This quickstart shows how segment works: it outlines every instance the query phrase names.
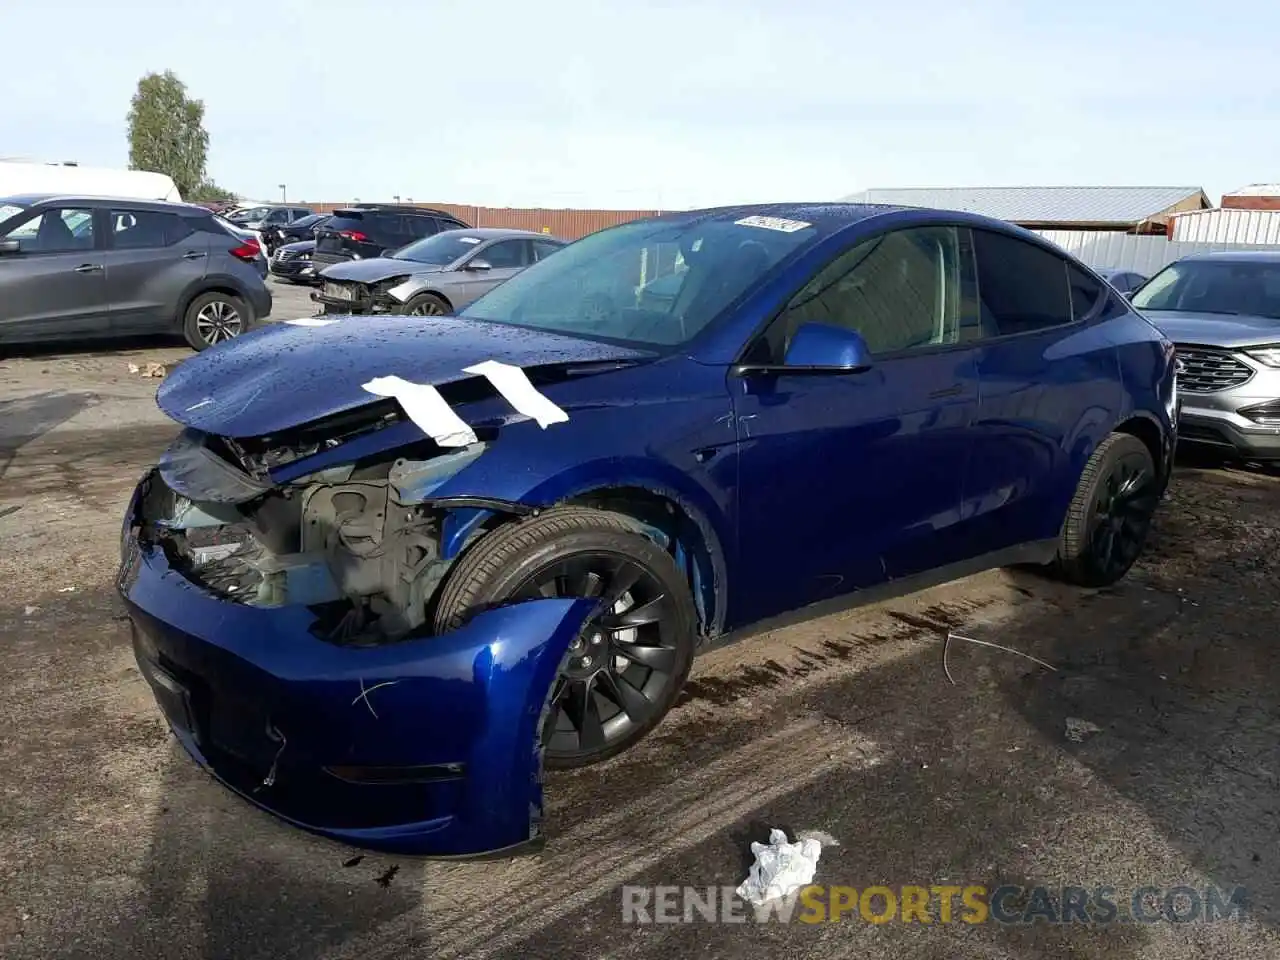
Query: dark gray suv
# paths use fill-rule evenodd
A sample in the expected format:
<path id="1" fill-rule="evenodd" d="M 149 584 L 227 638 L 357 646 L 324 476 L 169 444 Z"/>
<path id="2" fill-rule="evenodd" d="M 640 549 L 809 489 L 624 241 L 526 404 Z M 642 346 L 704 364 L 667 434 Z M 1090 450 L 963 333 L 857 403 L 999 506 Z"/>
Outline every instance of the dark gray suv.
<path id="1" fill-rule="evenodd" d="M 44 195 L 0 198 L 0 344 L 180 332 L 194 349 L 201 350 L 248 330 L 271 312 L 272 299 L 260 269 L 261 253 L 257 240 L 232 233 L 205 208 L 184 204 L 89 197 Z"/>

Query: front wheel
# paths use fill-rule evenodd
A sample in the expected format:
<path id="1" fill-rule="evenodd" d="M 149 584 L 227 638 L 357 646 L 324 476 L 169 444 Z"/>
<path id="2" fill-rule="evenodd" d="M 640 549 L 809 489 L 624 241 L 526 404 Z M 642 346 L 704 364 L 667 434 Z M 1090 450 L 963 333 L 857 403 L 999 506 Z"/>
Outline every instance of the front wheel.
<path id="1" fill-rule="evenodd" d="M 1154 459 L 1146 444 L 1130 434 L 1116 433 L 1107 437 L 1094 452 L 1085 467 L 1063 525 L 1055 568 L 1063 580 L 1085 587 L 1105 587 L 1120 581 L 1137 559 L 1145 543 L 1161 495 Z"/>
<path id="2" fill-rule="evenodd" d="M 449 304 L 442 298 L 436 295 L 428 293 L 422 293 L 411 298 L 396 312 L 404 315 L 415 316 L 447 316 L 451 311 Z"/>
<path id="3" fill-rule="evenodd" d="M 585 507 L 558 507 L 527 520 L 511 523 L 484 536 L 463 556 L 446 581 L 434 616 L 437 632 L 456 628 L 474 611 L 499 603 L 562 597 L 599 598 L 599 605 L 569 648 L 550 694 L 551 707 L 543 728 L 544 756 L 548 768 L 575 768 L 597 763 L 623 752 L 654 728 L 674 703 L 690 671 L 695 645 L 696 612 L 687 582 L 668 553 L 638 531 L 628 517 Z"/>

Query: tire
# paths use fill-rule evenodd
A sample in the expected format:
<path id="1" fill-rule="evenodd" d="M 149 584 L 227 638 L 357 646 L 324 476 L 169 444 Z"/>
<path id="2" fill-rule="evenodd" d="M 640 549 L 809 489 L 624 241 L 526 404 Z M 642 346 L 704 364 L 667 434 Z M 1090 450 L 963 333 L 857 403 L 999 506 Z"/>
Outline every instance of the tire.
<path id="1" fill-rule="evenodd" d="M 601 762 L 627 750 L 656 726 L 674 704 L 689 673 L 696 644 L 696 611 L 687 581 L 671 557 L 626 517 L 596 509 L 572 506 L 554 508 L 528 519 L 505 525 L 483 536 L 462 556 L 444 584 L 433 619 L 438 632 L 454 629 L 475 612 L 503 602 L 551 596 L 602 596 L 602 603 L 561 663 L 543 733 L 544 763 L 551 769 L 578 768 Z"/>
<path id="2" fill-rule="evenodd" d="M 236 296 L 216 291 L 199 295 L 191 301 L 185 313 L 183 323 L 183 335 L 190 346 L 198 352 L 253 329 L 254 320 L 253 312 L 245 300 Z M 212 328 L 216 335 L 210 333 Z"/>
<path id="3" fill-rule="evenodd" d="M 1146 444 L 1132 435 L 1114 432 L 1101 443 L 1087 462 L 1063 524 L 1054 570 L 1061 579 L 1079 586 L 1104 587 L 1116 583 L 1126 574 L 1141 553 L 1160 499 L 1154 459 Z"/>
<path id="4" fill-rule="evenodd" d="M 444 316 L 452 313 L 452 306 L 444 299 L 437 295 L 429 293 L 421 293 L 413 297 L 397 310 L 397 314 L 416 316 Z"/>

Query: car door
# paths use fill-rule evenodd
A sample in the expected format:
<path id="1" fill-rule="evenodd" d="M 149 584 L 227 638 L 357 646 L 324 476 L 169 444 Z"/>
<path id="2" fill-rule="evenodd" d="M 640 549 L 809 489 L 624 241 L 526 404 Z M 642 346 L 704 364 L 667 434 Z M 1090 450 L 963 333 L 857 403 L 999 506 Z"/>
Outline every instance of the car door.
<path id="1" fill-rule="evenodd" d="M 478 247 L 459 267 L 463 279 L 462 284 L 466 303 L 473 301 L 522 270 L 532 260 L 528 241 L 523 239 L 495 240 Z M 487 264 L 487 268 L 477 269 L 476 264 Z M 463 304 L 454 304 L 459 309 Z"/>
<path id="2" fill-rule="evenodd" d="M 962 559 L 967 553 L 956 532 L 978 392 L 972 332 L 976 319 L 974 280 L 965 231 L 948 225 L 895 230 L 856 244 L 816 273 L 747 352 L 750 361 L 777 365 L 769 372 L 747 373 L 729 382 L 740 443 L 738 517 L 741 571 L 732 622 L 753 621 Z M 853 373 L 789 373 L 782 364 L 791 338 L 800 326 L 811 322 L 850 328 L 862 334 L 874 358 L 869 370 Z"/>
<path id="3" fill-rule="evenodd" d="M 40 339 L 74 335 L 102 335 L 109 332 L 109 312 L 100 226 L 91 207 L 44 207 L 9 227 L 0 241 L 16 241 L 18 250 L 0 253 L 0 340 Z"/>
<path id="4" fill-rule="evenodd" d="M 117 334 L 141 334 L 172 330 L 176 321 L 174 312 L 183 292 L 205 276 L 209 262 L 209 234 L 194 230 L 188 220 L 173 213 L 119 206 L 108 210 L 107 249 L 104 253 L 107 272 L 107 293 L 111 307 L 111 328 Z"/>
<path id="5" fill-rule="evenodd" d="M 979 401 L 974 430 L 974 453 L 962 507 L 966 535 L 981 553 L 1000 551 L 1024 543 L 1055 538 L 1067 502 L 1078 481 L 1071 465 L 1085 434 L 1121 402 L 1115 348 L 1102 337 L 1088 335 L 1089 324 L 1126 309 L 1106 285 L 1049 246 L 998 231 L 973 230 L 983 336 L 978 352 Z"/>

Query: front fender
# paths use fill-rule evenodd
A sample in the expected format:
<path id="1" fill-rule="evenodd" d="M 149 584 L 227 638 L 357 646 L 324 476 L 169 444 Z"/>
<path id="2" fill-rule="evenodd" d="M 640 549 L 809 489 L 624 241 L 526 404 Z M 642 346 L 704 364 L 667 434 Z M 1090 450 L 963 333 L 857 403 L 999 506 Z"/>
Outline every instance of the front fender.
<path id="1" fill-rule="evenodd" d="M 628 456 L 600 457 L 575 463 L 549 477 L 514 469 L 499 456 L 500 445 L 432 492 L 427 502 L 481 496 L 540 509 L 596 493 L 636 488 L 664 498 L 677 505 L 698 530 L 709 564 L 710 585 L 713 596 L 713 622 L 707 625 L 712 634 L 720 633 L 726 608 L 725 595 L 730 551 L 735 542 L 731 525 L 731 511 L 713 495 L 716 485 L 703 485 L 686 472 L 665 461 L 650 457 Z"/>

